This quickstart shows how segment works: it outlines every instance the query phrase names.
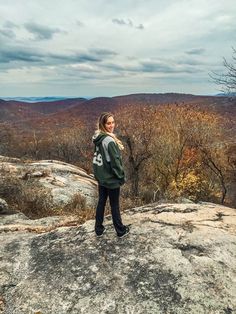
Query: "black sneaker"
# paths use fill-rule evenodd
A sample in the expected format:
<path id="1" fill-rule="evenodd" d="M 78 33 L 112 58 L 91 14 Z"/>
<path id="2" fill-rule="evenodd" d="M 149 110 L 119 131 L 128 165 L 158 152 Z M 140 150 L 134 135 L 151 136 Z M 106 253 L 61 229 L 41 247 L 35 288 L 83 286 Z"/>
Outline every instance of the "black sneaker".
<path id="1" fill-rule="evenodd" d="M 96 233 L 96 237 L 102 237 L 106 230 L 105 228 L 101 233 Z"/>
<path id="2" fill-rule="evenodd" d="M 120 235 L 116 235 L 120 238 L 122 238 L 128 235 L 130 231 L 130 228 L 127 226 L 126 225 L 126 229 L 124 233 Z"/>

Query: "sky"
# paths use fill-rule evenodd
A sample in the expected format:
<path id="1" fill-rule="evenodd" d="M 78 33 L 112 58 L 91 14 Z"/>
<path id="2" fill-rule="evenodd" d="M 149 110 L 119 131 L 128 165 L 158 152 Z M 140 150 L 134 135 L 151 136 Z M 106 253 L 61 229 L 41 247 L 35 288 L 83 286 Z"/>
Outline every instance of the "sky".
<path id="1" fill-rule="evenodd" d="M 210 79 L 209 73 L 215 72 L 220 73 L 224 72 L 223 57 L 230 61 L 232 54 L 232 47 L 236 47 L 236 0 L 95 0 L 91 1 L 85 0 L 0 0 L 0 97 L 29 96 L 68 96 L 88 97 L 124 95 L 136 93 L 161 93 L 172 92 L 205 95 L 218 94 L 219 88 Z"/>

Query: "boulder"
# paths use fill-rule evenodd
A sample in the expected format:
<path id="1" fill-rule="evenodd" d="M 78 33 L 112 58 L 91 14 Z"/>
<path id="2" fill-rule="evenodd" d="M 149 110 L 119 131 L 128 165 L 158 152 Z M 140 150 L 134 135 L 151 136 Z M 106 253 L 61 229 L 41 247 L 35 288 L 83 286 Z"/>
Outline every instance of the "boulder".
<path id="1" fill-rule="evenodd" d="M 86 199 L 86 204 L 93 207 L 97 200 L 97 184 L 93 176 L 86 173 L 86 171 L 81 168 L 75 166 L 64 162 L 53 160 L 43 160 L 35 162 L 22 162 L 14 158 L 14 162 L 6 157 L 1 156 L 0 163 L 1 168 L 5 175 L 15 176 L 23 180 L 26 180 L 32 178 L 38 182 L 49 191 L 52 196 L 53 208 L 58 206 L 62 207 L 70 203 L 74 196 L 78 193 Z"/>
<path id="2" fill-rule="evenodd" d="M 33 221 L 22 216 L 3 217 L 0 221 L 1 264 L 0 285 L 0 307 L 5 314 L 44 314 L 115 313 L 196 314 L 213 314 L 236 313 L 236 209 L 204 202 L 200 204 L 155 203 L 131 209 L 122 213 L 123 222 L 131 228 L 129 236 L 121 239 L 116 236 L 110 215 L 105 217 L 106 233 L 100 238 L 96 238 L 94 232 L 94 220 L 90 220 L 81 225 L 68 221 L 64 223 L 57 217 L 44 218 Z"/>

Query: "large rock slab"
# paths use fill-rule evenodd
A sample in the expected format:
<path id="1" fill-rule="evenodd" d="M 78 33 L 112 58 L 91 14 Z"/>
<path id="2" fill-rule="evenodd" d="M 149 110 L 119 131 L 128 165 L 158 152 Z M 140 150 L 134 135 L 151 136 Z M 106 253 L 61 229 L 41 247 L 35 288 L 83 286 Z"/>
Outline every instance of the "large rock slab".
<path id="1" fill-rule="evenodd" d="M 28 178 L 33 178 L 49 191 L 52 196 L 52 207 L 64 206 L 71 202 L 74 196 L 78 193 L 86 199 L 86 203 L 88 207 L 95 206 L 97 199 L 97 183 L 92 175 L 87 174 L 86 171 L 81 168 L 64 162 L 53 160 L 43 160 L 35 162 L 23 162 L 18 159 L 0 156 L 0 167 L 4 173 L 13 177 L 16 176 L 26 180 Z"/>
<path id="2" fill-rule="evenodd" d="M 116 237 L 110 215 L 105 218 L 106 232 L 102 238 L 96 238 L 94 234 L 94 220 L 90 220 L 82 225 L 74 226 L 64 226 L 55 218 L 50 217 L 52 223 L 45 223 L 45 219 L 31 221 L 21 216 L 2 217 L 0 229 L 1 256 L 0 293 L 0 306 L 4 314 L 14 314 L 45 313 L 49 314 L 108 313 L 128 313 L 211 314 L 236 313 L 236 210 L 211 203 L 189 204 L 156 203 L 125 211 L 122 215 L 125 224 L 131 225 L 130 235 L 122 239 Z M 18 230 L 11 227 L 17 225 L 19 219 Z M 50 224 L 54 228 L 47 229 Z M 26 228 L 30 223 L 31 229 Z"/>

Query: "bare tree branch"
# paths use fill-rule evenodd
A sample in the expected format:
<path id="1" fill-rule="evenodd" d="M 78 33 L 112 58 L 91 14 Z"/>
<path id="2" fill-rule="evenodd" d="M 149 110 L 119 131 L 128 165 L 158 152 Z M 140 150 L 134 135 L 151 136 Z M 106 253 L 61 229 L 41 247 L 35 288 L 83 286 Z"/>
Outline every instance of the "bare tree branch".
<path id="1" fill-rule="evenodd" d="M 233 52 L 232 58 L 232 62 L 227 61 L 224 57 L 223 60 L 223 65 L 225 68 L 226 72 L 221 74 L 219 74 L 215 72 L 210 73 L 209 75 L 213 82 L 218 85 L 221 86 L 220 91 L 228 93 L 236 92 L 236 50 L 233 46 L 232 48 Z"/>

